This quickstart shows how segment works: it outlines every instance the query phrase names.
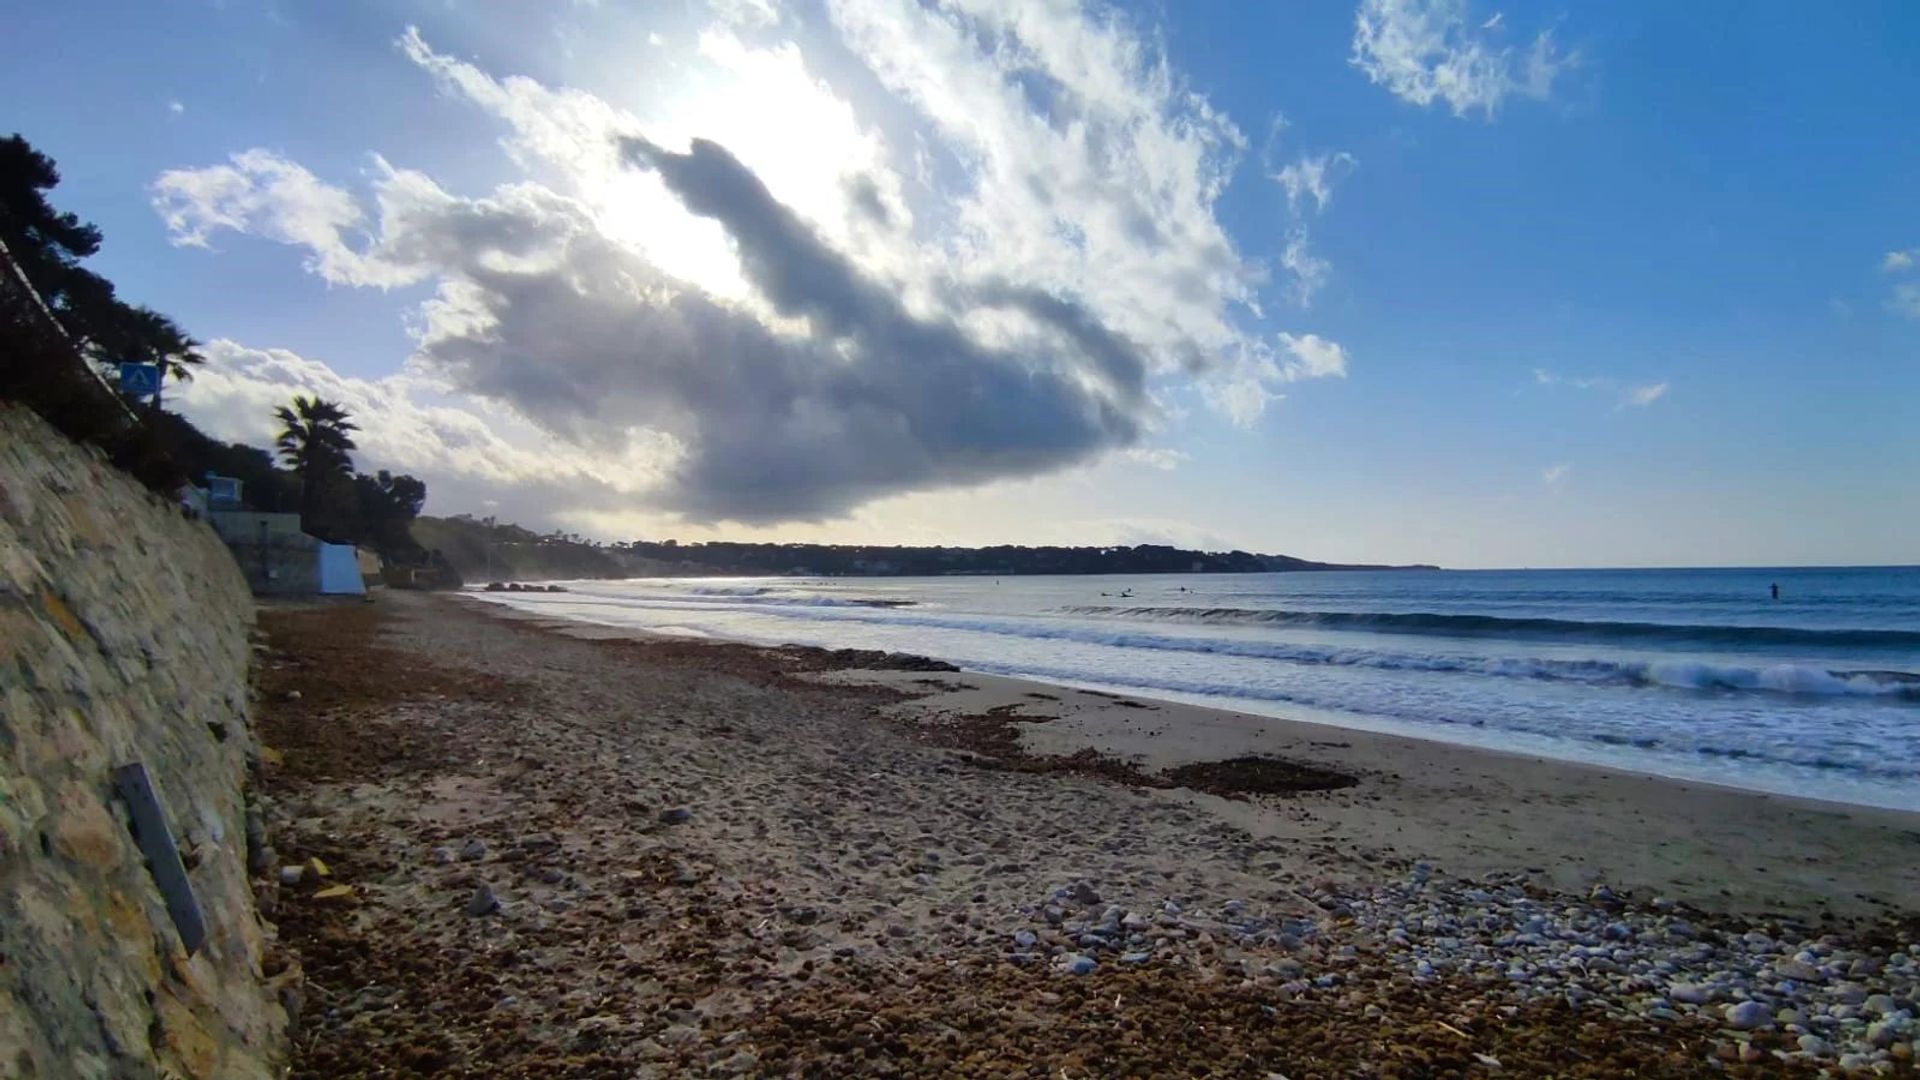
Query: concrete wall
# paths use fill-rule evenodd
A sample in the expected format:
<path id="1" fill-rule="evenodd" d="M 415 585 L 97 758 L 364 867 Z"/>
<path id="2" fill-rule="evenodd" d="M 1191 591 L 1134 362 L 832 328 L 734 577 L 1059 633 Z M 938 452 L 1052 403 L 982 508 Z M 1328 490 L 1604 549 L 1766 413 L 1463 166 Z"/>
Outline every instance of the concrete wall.
<path id="1" fill-rule="evenodd" d="M 299 514 L 213 508 L 208 516 L 216 531 L 231 542 L 256 542 L 263 535 L 293 539 L 304 537 Z"/>
<path id="2" fill-rule="evenodd" d="M 244 579 L 218 537 L 17 407 L 0 404 L 0 1077 L 270 1077 L 283 1064 L 286 1017 L 278 998 L 298 972 L 265 978 L 267 931 L 257 914 L 248 872 L 247 810 L 242 793 L 253 748 L 247 703 L 252 604 Z M 114 793 L 110 771 L 129 762 L 144 762 L 158 790 L 210 933 L 199 952 L 189 958 L 128 827 L 128 809 Z"/>

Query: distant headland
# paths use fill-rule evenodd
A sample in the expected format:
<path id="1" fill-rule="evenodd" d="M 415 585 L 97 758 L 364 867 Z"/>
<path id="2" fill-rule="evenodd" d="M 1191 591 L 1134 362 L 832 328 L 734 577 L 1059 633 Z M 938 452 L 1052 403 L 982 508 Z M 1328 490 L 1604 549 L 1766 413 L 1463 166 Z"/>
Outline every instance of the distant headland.
<path id="1" fill-rule="evenodd" d="M 460 515 L 448 518 L 420 517 L 412 524 L 415 540 L 442 555 L 468 580 L 742 575 L 815 576 L 891 576 L 1206 573 L 1421 570 L 1439 569 L 1430 565 L 1399 566 L 1334 563 L 1242 551 L 1210 552 L 1150 544 L 1072 547 L 1003 545 L 982 547 L 852 545 L 652 541 L 597 542 L 572 533 L 539 534 L 519 526 Z"/>

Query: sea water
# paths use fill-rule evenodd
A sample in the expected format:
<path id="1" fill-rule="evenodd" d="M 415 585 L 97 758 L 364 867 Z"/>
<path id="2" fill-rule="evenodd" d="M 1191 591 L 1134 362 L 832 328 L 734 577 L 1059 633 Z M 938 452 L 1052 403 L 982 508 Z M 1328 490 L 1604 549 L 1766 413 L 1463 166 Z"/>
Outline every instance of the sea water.
<path id="1" fill-rule="evenodd" d="M 931 655 L 976 670 L 1604 765 L 1788 794 L 1920 810 L 1920 567 L 1804 569 L 1311 572 L 1271 574 L 896 578 L 664 579 L 571 582 L 567 594 L 480 593 L 485 598 L 555 616 L 660 632 L 755 642 L 883 649 Z"/>

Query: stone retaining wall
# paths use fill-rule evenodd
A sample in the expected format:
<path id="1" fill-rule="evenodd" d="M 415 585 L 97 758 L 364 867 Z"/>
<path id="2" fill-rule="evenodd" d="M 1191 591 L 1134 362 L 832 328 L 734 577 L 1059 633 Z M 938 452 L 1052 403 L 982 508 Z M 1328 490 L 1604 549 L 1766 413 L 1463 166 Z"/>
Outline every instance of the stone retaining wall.
<path id="1" fill-rule="evenodd" d="M 0 1077 L 272 1077 L 283 1071 L 287 1017 L 280 1000 L 298 970 L 274 971 L 248 872 L 248 813 L 244 792 L 254 745 L 249 723 L 248 676 L 253 605 L 242 576 L 219 538 L 21 408 L 0 403 Z M 142 762 L 156 787 L 207 926 L 206 942 L 189 957 L 129 826 L 129 809 L 114 791 L 113 769 Z"/>

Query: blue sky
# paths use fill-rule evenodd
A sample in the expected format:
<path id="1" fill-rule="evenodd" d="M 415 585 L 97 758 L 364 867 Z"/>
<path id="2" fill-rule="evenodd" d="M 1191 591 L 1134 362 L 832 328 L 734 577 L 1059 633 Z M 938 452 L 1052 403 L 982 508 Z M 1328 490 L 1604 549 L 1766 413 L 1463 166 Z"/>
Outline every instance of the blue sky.
<path id="1" fill-rule="evenodd" d="M 207 341 L 213 364 L 179 399 L 200 422 L 234 438 L 265 439 L 270 405 L 295 392 L 328 392 L 361 414 L 364 465 L 413 471 L 429 482 L 431 512 L 491 513 L 603 535 L 937 542 L 1174 542 L 1350 559 L 1535 566 L 1913 562 L 1920 533 L 1920 136 L 1907 113 L 1920 97 L 1920 10 L 1906 4 L 1509 4 L 1392 0 L 1315 4 L 1010 5 L 995 0 L 554 4 L 39 4 L 10 17 L 18 61 L 0 74 L 12 125 L 61 163 L 59 202 L 104 228 L 100 270 Z"/>

